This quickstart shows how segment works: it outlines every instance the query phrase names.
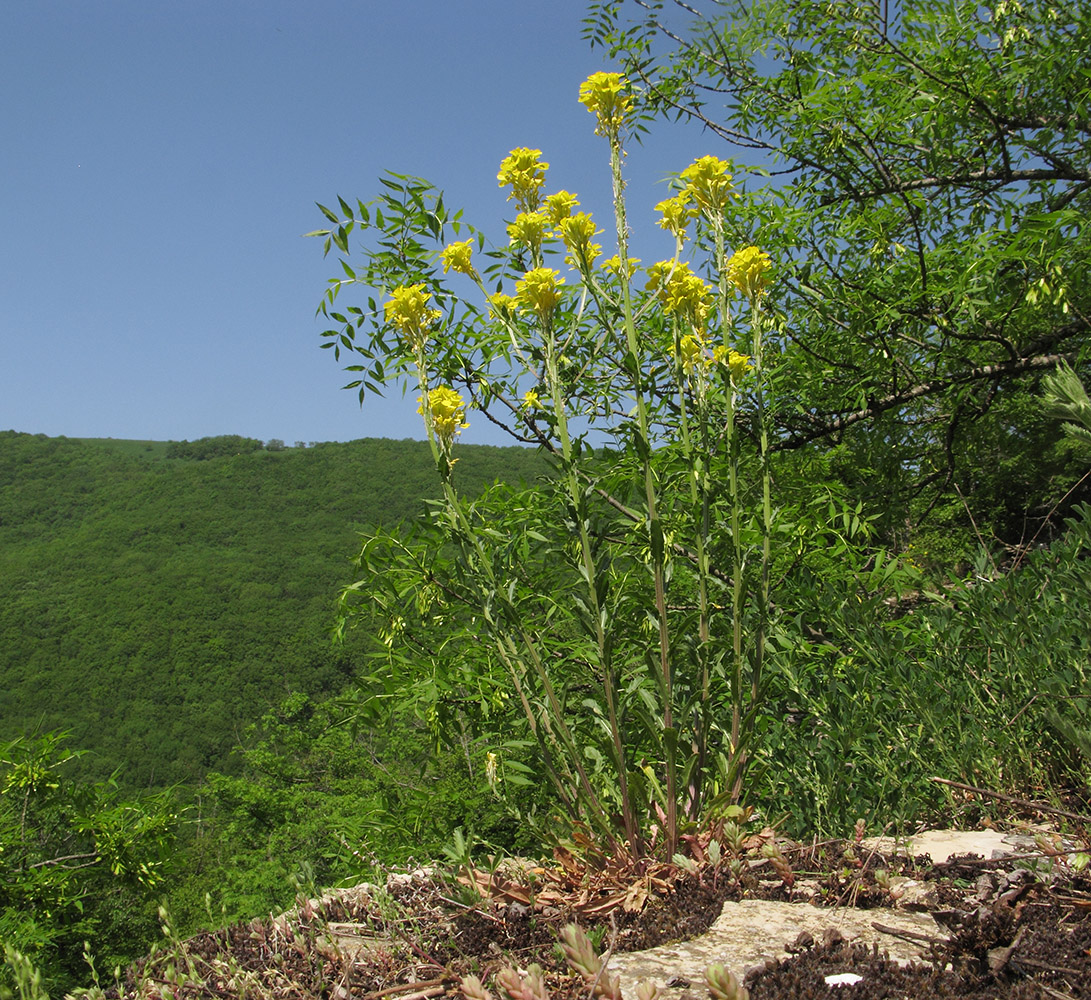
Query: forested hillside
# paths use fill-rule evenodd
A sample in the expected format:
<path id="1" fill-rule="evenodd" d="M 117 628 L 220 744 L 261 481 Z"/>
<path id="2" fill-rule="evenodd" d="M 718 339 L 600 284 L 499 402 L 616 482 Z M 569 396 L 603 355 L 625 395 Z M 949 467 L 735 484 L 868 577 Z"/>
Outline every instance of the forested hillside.
<path id="1" fill-rule="evenodd" d="M 101 778 L 120 767 L 124 787 L 197 784 L 209 769 L 232 771 L 231 753 L 245 728 L 294 692 L 320 696 L 340 690 L 352 674 L 359 641 L 334 650 L 329 638 L 338 590 L 350 577 L 357 530 L 419 517 L 435 490 L 435 467 L 425 443 L 374 439 L 270 450 L 249 439 L 227 437 L 189 443 L 86 441 L 5 431 L 0 441 L 0 740 L 34 731 L 69 730 L 72 745 L 91 751 L 77 763 L 87 777 Z M 547 468 L 537 454 L 521 448 L 465 447 L 457 473 L 471 495 L 497 480 L 531 480 Z"/>

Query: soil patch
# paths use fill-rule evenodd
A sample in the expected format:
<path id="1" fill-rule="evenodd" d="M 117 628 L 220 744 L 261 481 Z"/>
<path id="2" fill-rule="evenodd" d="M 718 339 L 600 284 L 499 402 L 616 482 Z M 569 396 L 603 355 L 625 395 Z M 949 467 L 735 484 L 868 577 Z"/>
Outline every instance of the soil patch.
<path id="1" fill-rule="evenodd" d="M 911 858 L 841 842 L 805 846 L 780 843 L 781 866 L 761 857 L 748 861 L 732 875 L 727 865 L 707 865 L 696 873 L 665 865 L 642 873 L 527 866 L 492 874 L 464 873 L 461 880 L 429 870 L 391 876 L 384 886 L 366 885 L 302 903 L 287 914 L 204 934 L 132 967 L 110 996 L 145 997 L 169 992 L 175 997 L 249 997 L 418 1000 L 461 995 L 461 976 L 477 975 L 497 998 L 505 996 L 493 979 L 502 968 L 540 964 L 552 1000 L 585 1000 L 589 985 L 569 971 L 555 945 L 562 926 L 574 921 L 587 928 L 624 975 L 625 956 L 707 934 L 729 904 L 770 902 L 829 919 L 791 936 L 792 924 L 763 925 L 754 910 L 754 935 L 770 954 L 747 968 L 736 967 L 727 959 L 728 944 L 712 945 L 703 958 L 724 962 L 744 981 L 753 1000 L 802 1000 L 809 997 L 988 998 L 1016 1000 L 1032 997 L 1091 1000 L 1091 879 L 1039 855 L 987 859 L 973 854 L 935 865 L 927 854 Z M 708 990 L 691 968 L 671 969 L 670 956 L 656 967 L 664 1000 L 699 1000 Z M 836 917 L 850 910 L 881 929 L 869 944 L 839 930 Z M 912 930 L 903 920 L 912 915 L 926 918 L 925 930 Z M 905 938 L 916 951 L 912 959 L 896 948 Z M 624 996 L 637 1000 L 630 984 Z"/>

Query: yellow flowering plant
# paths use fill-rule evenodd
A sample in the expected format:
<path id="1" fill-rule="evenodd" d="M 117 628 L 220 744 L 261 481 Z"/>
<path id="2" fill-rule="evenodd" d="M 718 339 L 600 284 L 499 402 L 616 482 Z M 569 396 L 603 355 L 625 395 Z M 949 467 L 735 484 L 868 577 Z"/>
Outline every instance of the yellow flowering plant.
<path id="1" fill-rule="evenodd" d="M 535 256 L 540 252 L 543 240 L 552 227 L 549 216 L 542 212 L 520 212 L 514 221 L 507 228 L 511 244 L 524 244 Z"/>
<path id="2" fill-rule="evenodd" d="M 457 391 L 447 386 L 439 386 L 418 398 L 418 412 L 425 417 L 426 424 L 445 452 L 449 452 L 455 438 L 464 429 L 470 426 L 465 420 L 465 401 Z"/>
<path id="3" fill-rule="evenodd" d="M 768 282 L 767 273 L 772 265 L 768 254 L 755 247 L 751 246 L 736 251 L 729 260 L 727 267 L 729 280 L 741 293 L 753 302 L 763 294 Z"/>
<path id="4" fill-rule="evenodd" d="M 332 342 L 362 356 L 365 388 L 412 373 L 444 493 L 434 515 L 432 547 L 389 546 L 394 565 L 346 589 L 346 609 L 359 593 L 400 615 L 414 586 L 421 606 L 457 601 L 462 618 L 445 604 L 441 620 L 454 632 L 417 648 L 461 649 L 470 670 L 433 658 L 431 679 L 474 676 L 493 704 L 518 705 L 532 761 L 574 823 L 613 857 L 639 864 L 652 854 L 668 860 L 684 847 L 683 833 L 740 799 L 760 694 L 768 623 L 771 516 L 763 357 L 771 276 L 769 256 L 753 246 L 728 255 L 724 217 L 733 194 L 728 163 L 705 156 L 680 172 L 676 193 L 656 206 L 662 228 L 673 237 L 673 256 L 641 271 L 628 249 L 622 134 L 635 115 L 634 89 L 617 73 L 596 73 L 580 87 L 579 97 L 608 141 L 616 252 L 602 261 L 601 229 L 566 189 L 544 196 L 548 166 L 539 149 L 515 148 L 500 164 L 497 180 L 517 209 L 503 240 L 486 251 L 484 237 L 442 206 L 442 197 L 401 178 L 384 201 L 377 246 L 355 280 L 386 291 L 384 304 L 348 316 Z M 557 476 L 510 507 L 466 500 L 455 487 L 455 455 L 471 409 L 554 457 Z M 760 436 L 761 510 L 744 503 L 741 416 Z M 594 448 L 609 441 L 622 458 L 611 463 L 594 459 Z M 750 300 L 750 316 L 733 316 L 736 289 Z M 569 274 L 555 267 L 562 243 Z M 508 756 L 504 775 L 521 773 Z M 397 633 L 409 643 L 412 622 Z M 679 258 L 687 243 L 696 257 Z"/>
<path id="5" fill-rule="evenodd" d="M 681 244 L 686 239 L 688 227 L 696 215 L 695 207 L 691 200 L 688 192 L 684 191 L 670 198 L 664 200 L 655 205 L 655 210 L 661 213 L 660 227 L 671 232 Z"/>
<path id="6" fill-rule="evenodd" d="M 684 184 L 683 193 L 687 200 L 691 199 L 697 209 L 711 217 L 722 214 L 728 203 L 735 195 L 732 183 L 731 163 L 712 156 L 705 156 L 699 158 L 692 164 L 681 172 L 680 179 Z"/>
<path id="7" fill-rule="evenodd" d="M 556 226 L 572 215 L 574 208 L 578 207 L 580 203 L 575 195 L 569 192 L 562 190 L 546 197 L 544 201 L 544 209 L 552 225 Z"/>
<path id="8" fill-rule="evenodd" d="M 619 73 L 607 72 L 593 73 L 580 87 L 579 99 L 589 112 L 595 114 L 598 120 L 597 133 L 606 136 L 615 136 L 626 123 L 632 111 L 632 99 L 628 92 L 628 82 Z"/>
<path id="9" fill-rule="evenodd" d="M 476 273 L 472 261 L 472 255 L 473 251 L 472 240 L 466 240 L 449 244 L 441 253 L 441 257 L 444 273 L 452 270 L 474 278 Z"/>
<path id="10" fill-rule="evenodd" d="M 520 306 L 535 311 L 544 322 L 551 317 L 561 298 L 561 287 L 565 280 L 555 269 L 545 268 L 537 268 L 526 273 L 516 286 L 516 301 Z"/>
<path id="11" fill-rule="evenodd" d="M 441 315 L 439 311 L 431 308 L 429 304 L 431 296 L 422 283 L 394 289 L 389 300 L 384 305 L 386 319 L 398 330 L 409 337 L 412 342 L 417 343 L 427 338 L 429 332 Z"/>
<path id="12" fill-rule="evenodd" d="M 549 164 L 541 161 L 542 151 L 523 147 L 513 150 L 502 162 L 497 176 L 499 187 L 511 187 L 507 200 L 515 200 L 524 212 L 534 211 L 540 203 L 540 193 Z"/>

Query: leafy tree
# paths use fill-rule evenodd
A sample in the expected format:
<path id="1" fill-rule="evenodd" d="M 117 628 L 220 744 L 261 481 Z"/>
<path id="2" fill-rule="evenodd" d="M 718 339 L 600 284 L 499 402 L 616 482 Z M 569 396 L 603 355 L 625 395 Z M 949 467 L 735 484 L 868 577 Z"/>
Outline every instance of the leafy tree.
<path id="1" fill-rule="evenodd" d="M 757 242 L 778 261 L 780 368 L 786 376 L 776 413 L 776 449 L 840 448 L 837 471 L 870 486 L 887 511 L 887 531 L 901 534 L 933 509 L 968 504 L 1007 541 L 1019 541 L 1027 511 L 1040 516 L 1081 472 L 1039 419 L 1027 422 L 1038 377 L 1065 359 L 1086 375 L 1091 314 L 1091 95 L 1085 61 L 1091 45 L 1091 11 L 1086 4 L 1007 0 L 986 4 L 963 0 L 909 0 L 889 6 L 889 19 L 872 3 L 722 0 L 673 5 L 659 0 L 595 0 L 586 22 L 586 37 L 609 50 L 630 77 L 643 82 L 647 113 L 686 119 L 739 153 L 753 179 L 728 217 L 729 240 Z M 1017 471 L 1014 495 L 998 504 Z"/>
<path id="2" fill-rule="evenodd" d="M 213 437 L 205 437 L 192 442 L 186 441 L 169 443 L 166 452 L 166 458 L 198 460 L 206 460 L 223 456 L 245 454 L 260 450 L 263 446 L 261 441 L 236 435 L 224 435 Z"/>
<path id="3" fill-rule="evenodd" d="M 114 781 L 91 783 L 72 781 L 68 766 L 80 753 L 66 749 L 64 734 L 57 733 L 0 744 L 0 938 L 26 955 L 58 991 L 77 985 L 86 971 L 82 942 L 93 939 L 97 958 L 110 962 L 132 958 L 149 947 L 156 934 L 156 902 L 169 874 L 178 816 L 168 793 L 135 800 L 121 798 Z M 0 985 L 6 973 L 0 965 Z"/>

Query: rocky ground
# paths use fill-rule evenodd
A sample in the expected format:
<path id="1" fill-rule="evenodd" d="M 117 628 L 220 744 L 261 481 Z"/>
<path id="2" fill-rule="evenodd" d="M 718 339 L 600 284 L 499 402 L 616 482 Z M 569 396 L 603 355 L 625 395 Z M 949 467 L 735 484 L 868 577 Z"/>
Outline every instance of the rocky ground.
<path id="1" fill-rule="evenodd" d="M 636 980 L 651 974 L 666 1000 L 697 1000 L 709 995 L 702 973 L 708 962 L 722 962 L 743 981 L 751 1000 L 800 1000 L 811 997 L 974 998 L 1091 1000 L 1091 881 L 1039 840 L 1010 843 L 1003 858 L 964 854 L 937 861 L 911 844 L 911 859 L 886 843 L 842 842 L 802 845 L 778 841 L 765 830 L 735 860 L 709 860 L 695 872 L 661 864 L 644 871 L 581 868 L 571 857 L 547 866 L 505 864 L 499 872 L 440 873 L 428 870 L 391 876 L 383 886 L 365 885 L 301 904 L 288 914 L 198 936 L 132 967 L 112 996 L 329 998 L 333 1000 L 419 1000 L 463 994 L 463 976 L 477 976 L 496 1000 L 574 1000 L 591 997 L 593 985 L 569 969 L 556 945 L 561 928 L 573 921 L 588 929 L 609 964 L 597 984 L 598 994 L 637 1000 Z M 504 988 L 505 969 L 525 970 L 534 962 L 542 968 L 541 986 L 514 976 Z"/>

